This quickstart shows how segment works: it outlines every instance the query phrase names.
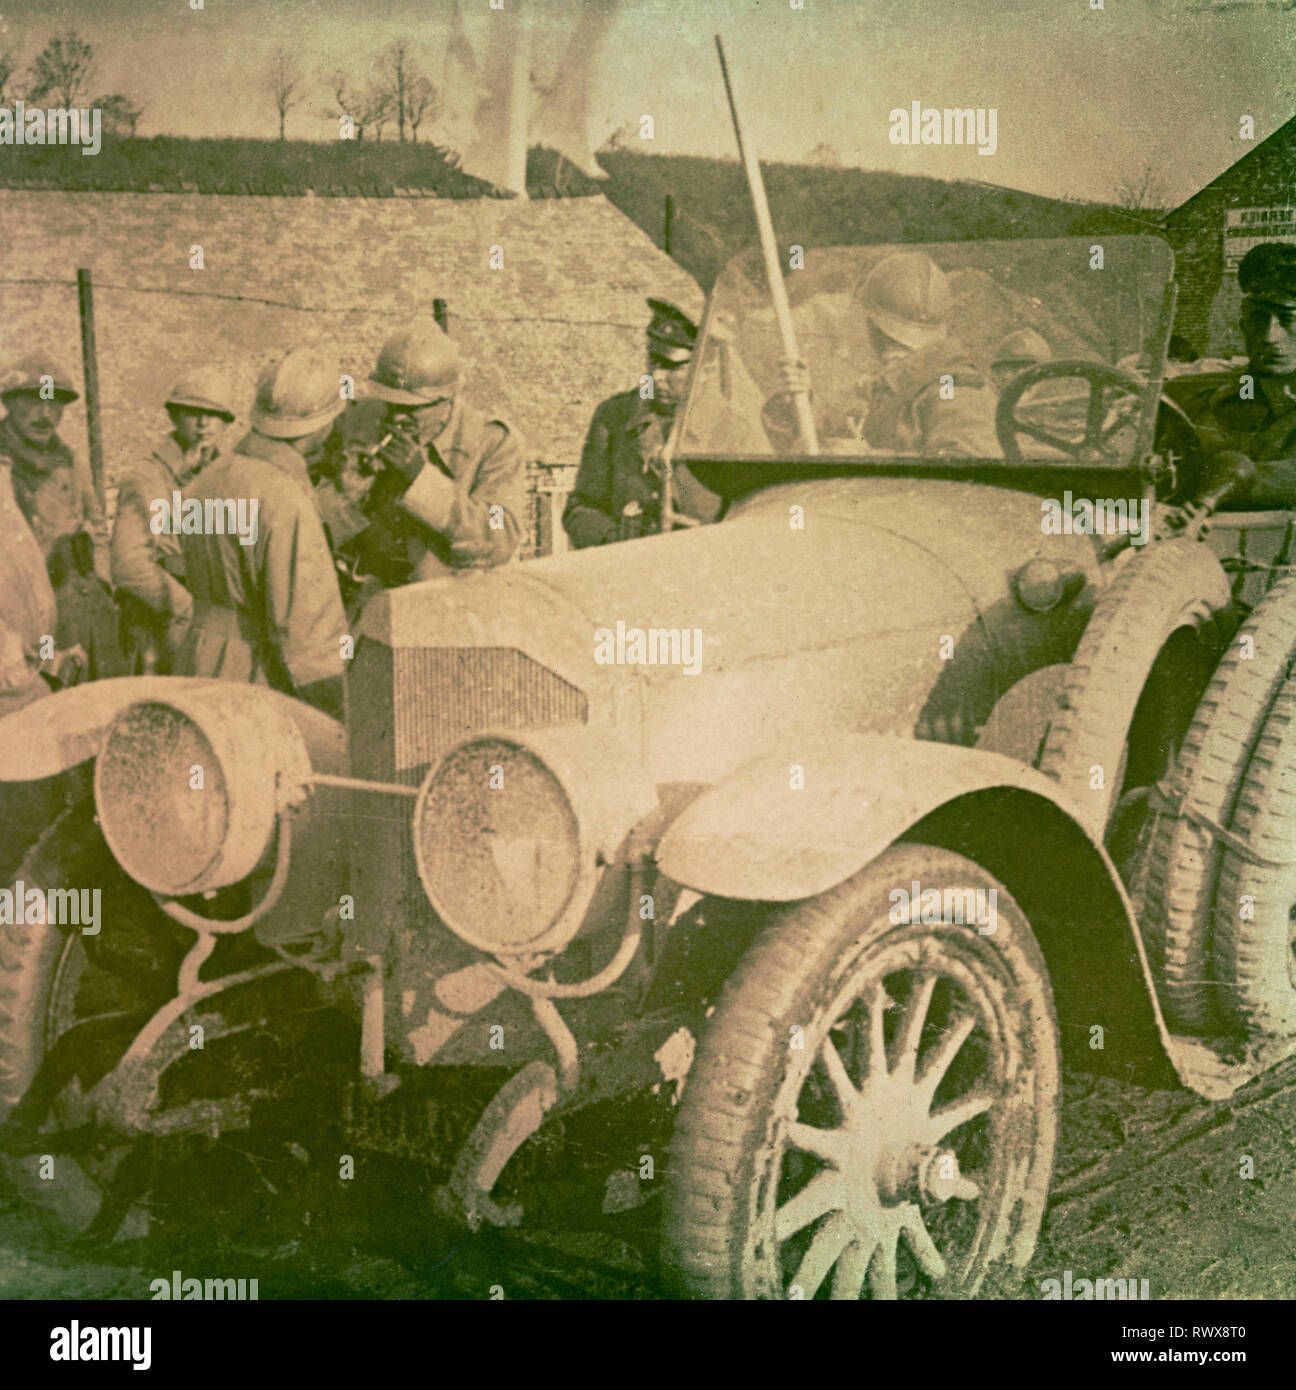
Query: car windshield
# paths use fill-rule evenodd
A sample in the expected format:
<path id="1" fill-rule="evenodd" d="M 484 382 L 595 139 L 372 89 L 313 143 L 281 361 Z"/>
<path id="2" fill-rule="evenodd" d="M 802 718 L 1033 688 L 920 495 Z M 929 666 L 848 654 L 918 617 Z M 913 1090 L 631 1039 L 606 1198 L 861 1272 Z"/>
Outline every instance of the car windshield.
<path id="1" fill-rule="evenodd" d="M 1159 238 L 1139 236 L 805 249 L 802 267 L 784 271 L 800 359 L 807 367 L 819 454 L 868 459 L 901 457 L 1001 459 L 1006 455 L 995 421 L 999 400 L 1022 371 L 1042 363 L 1085 362 L 1119 368 L 1148 385 L 1141 395 L 1109 380 L 1091 409 L 1089 383 L 1075 373 L 1043 378 L 1025 390 L 1014 413 L 1026 428 L 1016 436 L 1022 457 L 1056 462 L 1072 455 L 1099 426 L 1104 465 L 1127 466 L 1148 446 L 1169 328 L 1173 254 Z M 784 389 L 783 348 L 759 251 L 753 248 L 728 264 L 713 290 L 678 435 L 678 457 L 768 460 L 807 454 L 793 397 Z"/>

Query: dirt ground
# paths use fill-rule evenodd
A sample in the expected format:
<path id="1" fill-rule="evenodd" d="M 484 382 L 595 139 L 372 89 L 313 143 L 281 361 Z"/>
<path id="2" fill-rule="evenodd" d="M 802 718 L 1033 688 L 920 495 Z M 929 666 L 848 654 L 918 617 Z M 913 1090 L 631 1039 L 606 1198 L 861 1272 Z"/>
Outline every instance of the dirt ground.
<path id="1" fill-rule="evenodd" d="M 126 1229 L 108 1249 L 84 1253 L 8 1188 L 0 1188 L 0 1298 L 148 1298 L 150 1282 L 179 1268 L 185 1277 L 257 1278 L 259 1298 L 398 1299 L 650 1299 L 663 1296 L 655 1258 L 656 1200 L 608 1217 L 589 1202 L 590 1184 L 573 1181 L 547 1191 L 534 1226 L 473 1235 L 439 1224 L 429 1216 L 431 1203 L 403 1165 L 367 1164 L 365 1183 L 331 1184 L 331 1194 L 301 1203 L 268 1204 L 268 1211 L 234 1211 L 220 1234 L 177 1235 L 183 1224 L 132 1237 Z M 1151 1299 L 1291 1299 L 1296 1293 L 1296 1062 L 1295 1058 L 1250 1084 L 1228 1104 L 1210 1104 L 1185 1091 L 1158 1092 L 1074 1073 L 1066 1075 L 1061 1141 L 1051 1200 L 1040 1245 L 1022 1286 L 1004 1296 L 1038 1300 L 1045 1278 L 1147 1278 Z"/>

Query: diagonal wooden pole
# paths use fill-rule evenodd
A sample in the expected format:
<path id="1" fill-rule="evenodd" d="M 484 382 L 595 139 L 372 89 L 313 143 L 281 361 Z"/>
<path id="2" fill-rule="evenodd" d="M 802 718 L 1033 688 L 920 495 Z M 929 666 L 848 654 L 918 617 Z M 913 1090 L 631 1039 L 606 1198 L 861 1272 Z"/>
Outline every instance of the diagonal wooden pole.
<path id="1" fill-rule="evenodd" d="M 716 35 L 715 40 L 740 157 L 744 165 L 751 195 L 775 314 L 786 358 L 799 362 L 800 357 L 785 284 L 783 279 L 773 225 L 758 159 L 750 145 L 743 137 L 737 103 L 720 36 Z M 819 454 L 817 435 L 808 391 L 795 393 L 793 398 L 803 447 L 808 454 Z"/>

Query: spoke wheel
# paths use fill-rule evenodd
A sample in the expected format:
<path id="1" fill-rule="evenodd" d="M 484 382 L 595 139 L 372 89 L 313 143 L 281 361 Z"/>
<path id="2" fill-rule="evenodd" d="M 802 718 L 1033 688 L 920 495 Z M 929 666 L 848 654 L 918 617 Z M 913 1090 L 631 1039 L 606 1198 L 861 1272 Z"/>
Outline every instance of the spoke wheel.
<path id="1" fill-rule="evenodd" d="M 722 1298 L 844 1299 L 974 1295 L 996 1262 L 1020 1267 L 1030 1258 L 1042 1218 L 1056 1137 L 1057 1035 L 1046 972 L 1028 925 L 1006 891 L 972 862 L 936 848 L 900 845 L 837 890 L 790 908 L 763 934 L 727 986 L 687 1083 L 673 1149 L 666 1208 L 666 1255 L 688 1292 Z M 891 923 L 891 890 L 918 880 L 924 888 L 997 891 L 996 930 L 983 936 L 972 922 Z"/>

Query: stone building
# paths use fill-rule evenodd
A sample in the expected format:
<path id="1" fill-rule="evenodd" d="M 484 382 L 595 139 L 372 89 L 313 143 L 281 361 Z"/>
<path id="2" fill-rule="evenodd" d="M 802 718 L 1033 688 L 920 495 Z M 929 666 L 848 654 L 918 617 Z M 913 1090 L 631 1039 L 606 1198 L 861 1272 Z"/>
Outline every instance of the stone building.
<path id="1" fill-rule="evenodd" d="M 1174 250 L 1180 295 L 1176 319 L 1178 330 L 1199 353 L 1228 357 L 1242 352 L 1241 336 L 1237 326 L 1240 298 L 1235 270 L 1243 254 L 1259 240 L 1280 240 L 1296 243 L 1296 120 L 1295 116 L 1169 215 L 1163 229 Z"/>

